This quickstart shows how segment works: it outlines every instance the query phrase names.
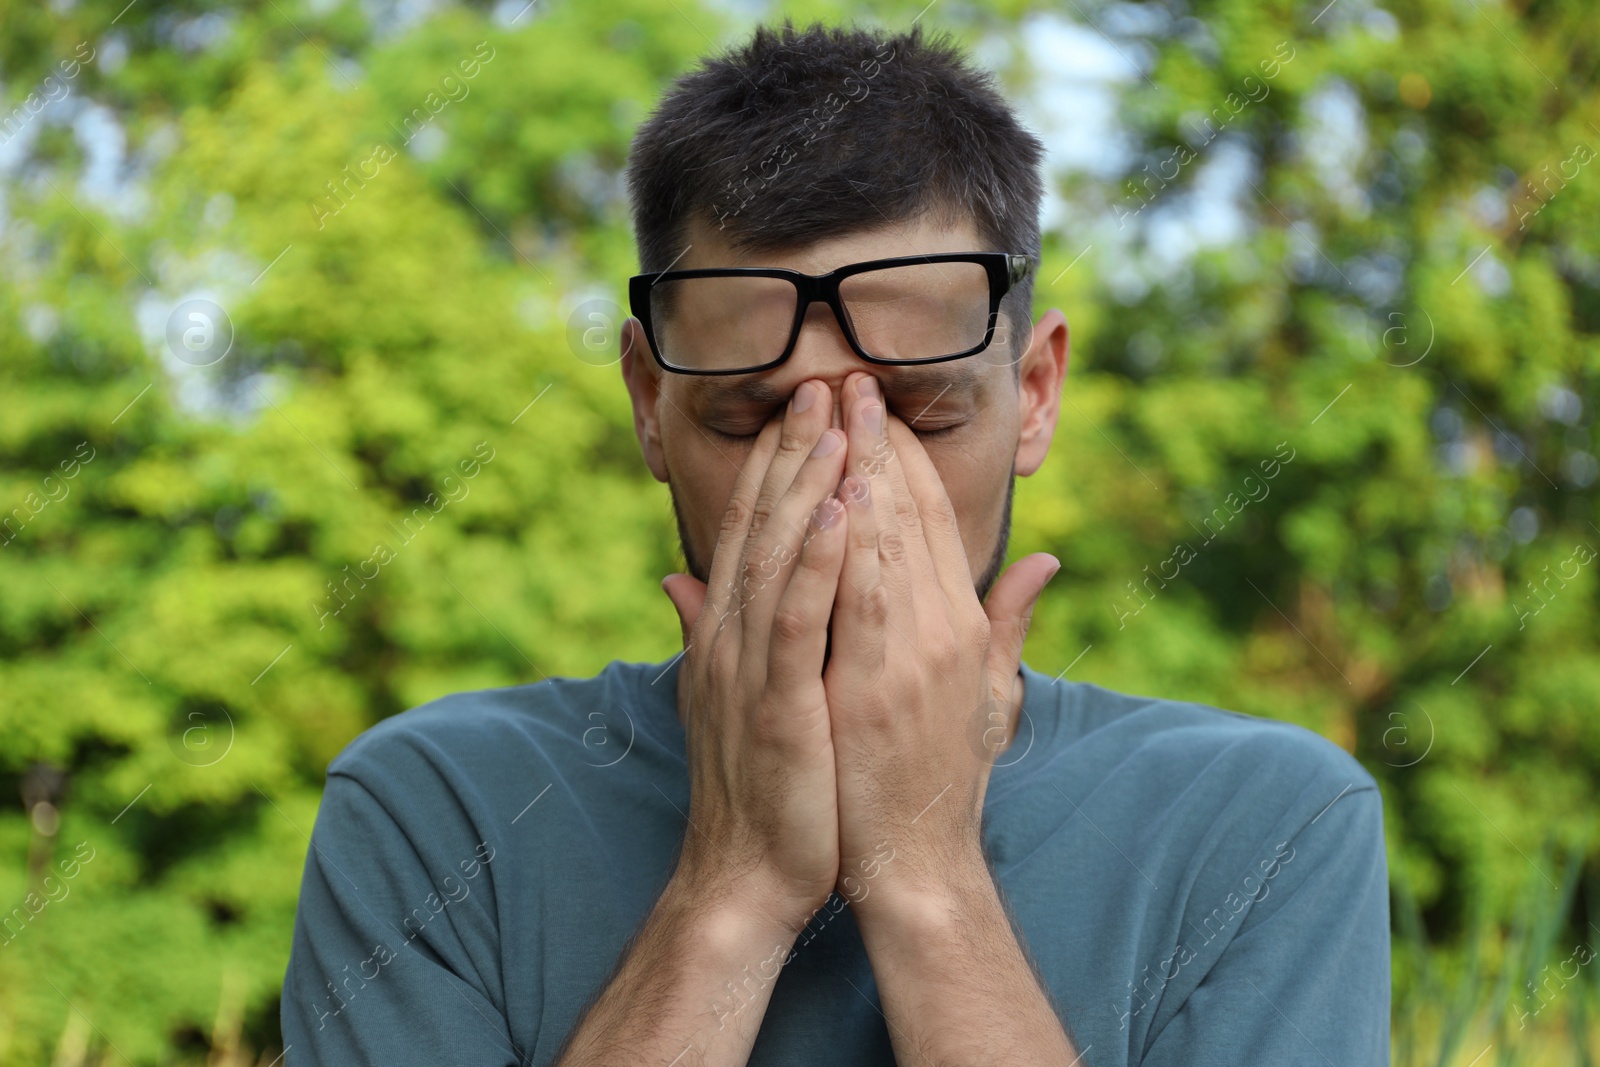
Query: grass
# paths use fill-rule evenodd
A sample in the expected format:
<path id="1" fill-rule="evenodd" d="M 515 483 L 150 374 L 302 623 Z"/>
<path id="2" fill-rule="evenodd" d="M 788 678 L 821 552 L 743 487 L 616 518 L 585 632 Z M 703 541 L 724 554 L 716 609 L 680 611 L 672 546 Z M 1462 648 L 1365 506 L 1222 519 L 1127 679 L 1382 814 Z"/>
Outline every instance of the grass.
<path id="1" fill-rule="evenodd" d="M 1461 946 L 1449 948 L 1430 943 L 1417 902 L 1404 884 L 1394 884 L 1393 906 L 1396 989 L 1392 1027 L 1393 1067 L 1596 1067 L 1600 1059 L 1600 933 L 1592 920 L 1600 915 L 1600 879 L 1582 877 L 1587 850 L 1587 837 L 1568 848 L 1559 885 L 1543 874 L 1555 857 L 1555 845 L 1548 841 L 1536 866 L 1540 872 L 1522 893 L 1509 928 L 1490 919 L 1481 900 L 1468 921 L 1468 933 Z M 1573 909 L 1580 881 L 1587 886 L 1582 916 Z"/>

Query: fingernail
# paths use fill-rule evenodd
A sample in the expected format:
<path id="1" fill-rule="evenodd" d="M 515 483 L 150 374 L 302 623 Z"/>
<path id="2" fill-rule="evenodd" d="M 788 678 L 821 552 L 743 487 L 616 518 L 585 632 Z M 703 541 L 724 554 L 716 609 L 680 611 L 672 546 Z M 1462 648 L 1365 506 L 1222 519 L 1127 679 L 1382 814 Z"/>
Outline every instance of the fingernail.
<path id="1" fill-rule="evenodd" d="M 881 434 L 883 429 L 883 408 L 881 403 L 872 402 L 866 405 L 862 410 L 863 419 L 869 431 L 875 434 Z"/>
<path id="2" fill-rule="evenodd" d="M 790 409 L 794 414 L 802 413 L 810 407 L 815 399 L 815 393 L 808 382 L 804 382 L 796 390 L 791 399 Z"/>
<path id="3" fill-rule="evenodd" d="M 810 456 L 816 458 L 824 457 L 831 454 L 837 450 L 841 443 L 841 438 L 830 429 L 826 431 L 821 435 L 811 451 Z"/>
<path id="4" fill-rule="evenodd" d="M 861 396 L 881 399 L 881 390 L 875 378 L 868 374 L 863 380 L 860 387 Z"/>

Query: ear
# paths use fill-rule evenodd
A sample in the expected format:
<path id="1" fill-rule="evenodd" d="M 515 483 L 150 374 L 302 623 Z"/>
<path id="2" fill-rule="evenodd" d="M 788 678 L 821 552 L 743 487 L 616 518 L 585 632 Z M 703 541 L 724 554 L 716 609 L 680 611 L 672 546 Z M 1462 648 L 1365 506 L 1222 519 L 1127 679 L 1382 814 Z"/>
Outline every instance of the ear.
<path id="1" fill-rule="evenodd" d="M 620 365 L 633 408 L 635 429 L 645 461 L 653 476 L 660 482 L 668 482 L 668 474 L 661 445 L 658 405 L 662 376 L 651 353 L 638 318 L 630 317 L 623 324 L 619 337 L 621 352 Z"/>
<path id="2" fill-rule="evenodd" d="M 1062 384 L 1068 368 L 1070 347 L 1068 323 L 1060 309 L 1050 309 L 1035 323 L 1030 344 L 1020 363 L 1018 374 L 1019 429 L 1014 474 L 1025 477 L 1034 473 L 1042 464 L 1048 452 L 1059 417 Z"/>

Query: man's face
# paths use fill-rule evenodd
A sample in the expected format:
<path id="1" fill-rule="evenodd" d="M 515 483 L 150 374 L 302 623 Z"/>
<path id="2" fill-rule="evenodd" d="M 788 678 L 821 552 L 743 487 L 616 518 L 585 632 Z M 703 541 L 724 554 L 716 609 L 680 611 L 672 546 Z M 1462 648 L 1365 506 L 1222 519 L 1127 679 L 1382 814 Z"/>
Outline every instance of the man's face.
<path id="1" fill-rule="evenodd" d="M 636 320 L 630 319 L 621 339 L 624 371 L 634 404 L 636 429 L 653 474 L 669 484 L 686 562 L 692 576 L 707 583 L 720 525 L 737 477 L 761 428 L 775 415 L 780 417 L 797 386 L 811 378 L 826 384 L 833 401 L 832 426 L 843 428 L 841 401 L 846 378 L 853 373 L 868 372 L 879 382 L 888 412 L 907 423 L 931 459 L 955 510 L 978 597 L 983 598 L 1004 564 L 1014 474 L 1029 475 L 1041 464 L 1053 433 L 1066 361 L 1066 324 L 1058 311 L 1049 312 L 1033 330 L 1007 323 L 987 350 L 958 360 L 918 366 L 887 366 L 867 363 L 854 354 L 829 306 L 812 304 L 788 361 L 759 373 L 713 376 L 685 375 L 660 369 Z M 924 220 L 821 241 L 788 254 L 740 255 L 721 239 L 717 228 L 697 221 L 689 228 L 687 252 L 672 265 L 674 270 L 708 267 L 783 267 L 814 275 L 870 259 L 985 249 L 969 221 L 953 228 Z M 697 342 L 716 345 L 714 336 Z"/>

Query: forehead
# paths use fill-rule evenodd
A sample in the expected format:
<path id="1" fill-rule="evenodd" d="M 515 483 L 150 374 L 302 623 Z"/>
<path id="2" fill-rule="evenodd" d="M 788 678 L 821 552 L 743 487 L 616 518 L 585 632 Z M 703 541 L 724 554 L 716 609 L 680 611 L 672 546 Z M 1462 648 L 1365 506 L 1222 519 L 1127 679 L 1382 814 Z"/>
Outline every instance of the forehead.
<path id="1" fill-rule="evenodd" d="M 940 220 L 930 213 L 902 222 L 886 222 L 880 226 L 826 238 L 795 248 L 765 251 L 735 249 L 730 233 L 697 216 L 686 229 L 685 248 L 672 269 L 723 267 L 775 267 L 797 270 L 810 274 L 822 274 L 848 264 L 874 259 L 937 253 L 985 250 L 971 217 L 963 216 L 953 221 Z"/>
<path id="2" fill-rule="evenodd" d="M 774 251 L 736 250 L 726 234 L 710 222 L 696 218 L 686 230 L 686 248 L 671 269 L 722 267 L 779 267 L 819 275 L 849 264 L 876 259 L 937 253 L 987 250 L 969 216 L 950 222 L 929 215 L 818 241 L 803 247 Z M 981 355 L 937 364 L 895 367 L 864 363 L 845 349 L 851 367 L 870 371 L 883 385 L 887 395 L 900 402 L 927 402 L 973 395 L 996 366 Z M 807 363 L 799 350 L 784 364 L 765 372 L 719 376 L 670 375 L 693 401 L 771 407 L 788 399 L 799 383 L 826 370 Z"/>

